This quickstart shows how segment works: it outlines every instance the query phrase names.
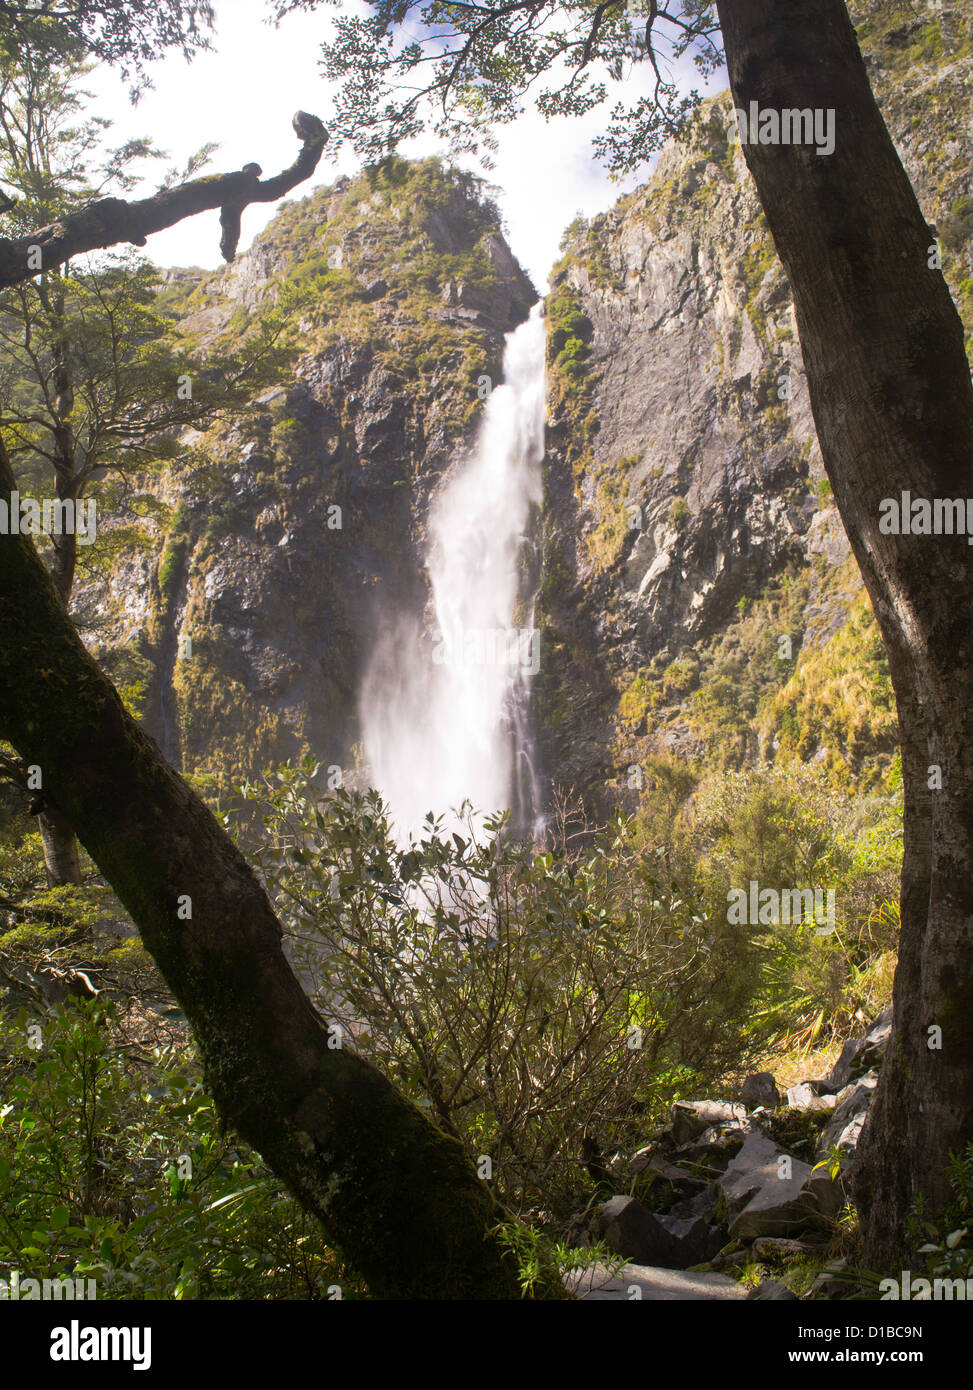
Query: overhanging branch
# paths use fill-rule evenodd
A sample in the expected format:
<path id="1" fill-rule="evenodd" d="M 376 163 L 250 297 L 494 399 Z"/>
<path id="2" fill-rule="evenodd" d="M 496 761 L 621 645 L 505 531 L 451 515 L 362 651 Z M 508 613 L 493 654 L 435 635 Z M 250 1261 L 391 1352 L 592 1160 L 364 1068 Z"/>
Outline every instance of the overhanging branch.
<path id="1" fill-rule="evenodd" d="M 273 178 L 260 181 L 261 167 L 249 163 L 241 171 L 195 179 L 142 200 L 132 201 L 107 197 L 18 239 L 0 238 L 0 288 L 14 286 L 77 255 L 123 243 L 144 246 L 147 237 L 200 212 L 220 209 L 223 234 L 220 247 L 226 261 L 234 259 L 242 210 L 251 203 L 274 202 L 311 176 L 318 164 L 329 135 L 320 121 L 312 117 L 301 122 L 302 148 L 293 164 Z"/>

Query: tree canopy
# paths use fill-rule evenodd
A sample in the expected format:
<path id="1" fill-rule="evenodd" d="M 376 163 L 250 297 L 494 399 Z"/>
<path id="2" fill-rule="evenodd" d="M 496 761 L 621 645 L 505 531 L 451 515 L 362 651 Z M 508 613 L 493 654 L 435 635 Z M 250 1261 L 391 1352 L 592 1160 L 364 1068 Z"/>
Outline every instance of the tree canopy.
<path id="1" fill-rule="evenodd" d="M 609 98 L 606 76 L 620 82 L 631 74 L 634 64 L 647 63 L 652 75 L 650 91 L 614 105 L 610 127 L 594 144 L 614 174 L 639 165 L 682 127 L 701 100 L 699 89 L 685 92 L 674 69 L 689 59 L 703 82 L 723 65 L 723 52 L 715 4 L 690 0 L 667 6 L 652 0 L 618 0 L 593 4 L 588 0 L 510 0 L 506 3 L 470 3 L 447 0 L 370 0 L 368 15 L 337 15 L 333 36 L 324 47 L 321 68 L 326 78 L 341 85 L 332 136 L 348 143 L 365 159 L 378 159 L 428 126 L 456 152 L 488 153 L 494 144 L 490 127 L 517 119 L 528 91 L 544 116 L 582 116 Z M 292 11 L 317 9 L 322 0 L 273 0 L 278 21 Z"/>
<path id="2" fill-rule="evenodd" d="M 188 58 L 209 45 L 207 33 L 214 19 L 211 0 L 22 0 L 8 0 L 0 5 L 0 48 L 8 54 L 33 54 L 35 58 L 58 56 L 69 44 L 80 48 L 94 59 L 117 67 L 123 78 L 133 81 L 133 95 L 148 83 L 145 66 L 173 48 Z"/>

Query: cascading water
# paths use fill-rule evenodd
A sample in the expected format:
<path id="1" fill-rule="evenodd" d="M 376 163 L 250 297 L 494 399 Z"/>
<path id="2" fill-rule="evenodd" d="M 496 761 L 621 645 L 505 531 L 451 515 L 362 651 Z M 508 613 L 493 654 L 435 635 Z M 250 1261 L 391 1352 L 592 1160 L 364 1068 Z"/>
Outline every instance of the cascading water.
<path id="1" fill-rule="evenodd" d="M 433 622 L 401 623 L 379 643 L 363 687 L 361 706 L 363 744 L 373 783 L 385 797 L 399 836 L 418 832 L 428 812 L 445 815 L 451 828 L 458 824 L 452 813 L 467 799 L 481 816 L 511 807 L 515 830 L 538 830 L 540 803 L 529 738 L 529 681 L 539 661 L 539 635 L 533 628 L 533 599 L 525 590 L 523 564 L 532 512 L 541 502 L 546 390 L 544 325 L 539 304 L 526 322 L 506 337 L 502 382 L 487 400 L 475 448 L 442 483 L 429 509 L 427 556 Z"/>

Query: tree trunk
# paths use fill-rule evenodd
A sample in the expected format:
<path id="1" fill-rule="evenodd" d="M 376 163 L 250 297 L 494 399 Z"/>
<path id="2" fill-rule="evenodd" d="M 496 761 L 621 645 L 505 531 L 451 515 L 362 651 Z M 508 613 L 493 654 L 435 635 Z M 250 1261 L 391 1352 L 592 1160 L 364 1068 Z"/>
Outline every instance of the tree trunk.
<path id="1" fill-rule="evenodd" d="M 794 295 L 811 403 L 827 474 L 885 640 L 898 705 L 905 788 L 905 846 L 900 953 L 894 988 L 894 1033 L 860 1151 L 856 1196 L 865 1220 L 866 1262 L 877 1271 L 896 1269 L 909 1247 L 905 1222 L 919 1193 L 935 1209 L 947 1197 L 946 1158 L 973 1138 L 973 746 L 972 553 L 964 536 L 881 534 L 880 503 L 908 491 L 915 498 L 966 498 L 973 455 L 973 391 L 960 320 L 940 270 L 929 267 L 932 236 L 875 102 L 849 17 L 842 0 L 722 0 L 718 5 L 735 105 L 741 109 L 817 108 L 835 111 L 836 149 L 820 156 L 814 146 L 745 144 L 745 154 Z M 931 767 L 942 769 L 942 790 L 929 790 Z"/>
<path id="2" fill-rule="evenodd" d="M 74 832 L 58 811 L 51 808 L 43 811 L 37 817 L 41 836 L 48 886 L 55 886 L 71 884 L 78 885 L 82 882 L 78 842 Z"/>
<path id="3" fill-rule="evenodd" d="M 488 1188 L 475 1176 L 458 1143 L 432 1126 L 380 1073 L 352 1052 L 330 1048 L 327 1030 L 300 987 L 281 949 L 281 928 L 256 877 L 207 808 L 169 766 L 132 718 L 75 633 L 32 544 L 26 537 L 0 536 L 0 732 L 28 762 L 42 767 L 45 799 L 71 824 L 131 915 L 152 955 L 189 1018 L 203 1057 L 206 1079 L 222 1114 L 262 1156 L 364 1276 L 376 1297 L 424 1299 L 503 1299 L 519 1296 L 516 1278 L 490 1230 L 501 1217 Z M 0 447 L 0 491 L 16 486 Z"/>
<path id="4" fill-rule="evenodd" d="M 58 429 L 58 464 L 55 468 L 55 495 L 59 501 L 76 501 L 74 477 L 74 437 L 68 418 L 73 405 L 73 388 L 66 365 L 67 348 L 62 336 L 55 352 L 57 365 L 53 380 L 59 414 Z M 81 883 L 80 853 L 76 835 L 64 816 L 52 809 L 41 813 L 38 819 L 49 886 Z M 55 589 L 66 609 L 69 605 L 75 575 L 77 552 L 76 530 L 71 529 L 51 536 L 52 548 L 51 578 Z M 59 322 L 63 321 L 64 297 L 60 294 L 57 303 Z"/>

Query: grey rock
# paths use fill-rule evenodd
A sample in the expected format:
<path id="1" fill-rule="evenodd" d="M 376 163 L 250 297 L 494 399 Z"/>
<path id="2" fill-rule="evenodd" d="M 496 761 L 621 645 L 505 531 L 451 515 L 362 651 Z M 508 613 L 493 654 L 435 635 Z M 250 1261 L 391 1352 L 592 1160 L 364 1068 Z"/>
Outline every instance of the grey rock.
<path id="1" fill-rule="evenodd" d="M 697 1138 L 711 1128 L 735 1124 L 741 1127 L 746 1119 L 746 1107 L 736 1103 L 712 1101 L 701 1101 L 695 1102 L 679 1101 L 672 1104 L 670 1111 L 672 1135 L 677 1144 L 681 1145 Z"/>
<path id="2" fill-rule="evenodd" d="M 856 1059 L 856 1068 L 859 1072 L 872 1069 L 880 1066 L 890 1039 L 893 1025 L 893 1012 L 891 1004 L 870 1027 L 863 1040 L 863 1046 Z"/>
<path id="3" fill-rule="evenodd" d="M 686 1263 L 680 1263 L 679 1268 L 687 1268 L 706 1262 L 716 1254 L 723 1244 L 724 1236 L 719 1226 L 712 1224 L 706 1215 L 684 1218 L 671 1214 L 659 1216 L 660 1222 L 679 1243 L 681 1250 L 681 1257 Z"/>
<path id="4" fill-rule="evenodd" d="M 816 1149 L 816 1162 L 825 1159 L 836 1145 L 842 1154 L 842 1175 L 852 1166 L 859 1140 L 878 1081 L 878 1073 L 873 1071 L 843 1089 L 837 1096 L 833 1116 L 822 1132 Z"/>
<path id="5" fill-rule="evenodd" d="M 717 1273 L 691 1273 L 630 1263 L 621 1269 L 617 1276 L 610 1277 L 603 1266 L 597 1265 L 587 1270 L 573 1272 L 564 1279 L 577 1298 L 592 1301 L 741 1301 L 747 1298 L 747 1291 L 732 1279 Z"/>
<path id="6" fill-rule="evenodd" d="M 851 1079 L 855 1060 L 862 1048 L 863 1044 L 861 1039 L 849 1039 L 844 1045 L 837 1061 L 823 1081 L 823 1085 L 828 1091 L 835 1092 L 840 1091 Z"/>
<path id="7" fill-rule="evenodd" d="M 752 1243 L 752 1256 L 759 1260 L 763 1259 L 790 1258 L 810 1254 L 819 1253 L 822 1247 L 822 1243 L 792 1238 L 770 1237 L 760 1237 Z"/>
<path id="8" fill-rule="evenodd" d="M 638 1262 L 666 1268 L 683 1269 L 706 1260 L 719 1248 L 720 1238 L 711 1230 L 709 1222 L 703 1216 L 685 1219 L 656 1215 L 631 1196 L 617 1195 L 601 1205 L 594 1215 L 591 1225 L 593 1238 L 604 1240 L 615 1253 Z"/>
<path id="9" fill-rule="evenodd" d="M 817 1083 L 823 1091 L 836 1093 L 869 1071 L 880 1066 L 890 1038 L 893 1019 L 893 1012 L 891 1004 L 869 1028 L 863 1038 L 847 1040 L 837 1061 L 827 1076 Z"/>
<path id="10" fill-rule="evenodd" d="M 813 1198 L 805 1189 L 805 1183 L 812 1173 L 809 1165 L 787 1154 L 765 1135 L 755 1134 L 748 1137 L 719 1183 L 728 1219 L 729 1233 L 732 1239 L 750 1239 L 763 1235 L 786 1236 L 807 1227 L 817 1219 Z"/>
<path id="11" fill-rule="evenodd" d="M 716 1183 L 706 1183 L 695 1195 L 679 1203 L 671 1210 L 670 1215 L 681 1218 L 694 1218 L 703 1217 L 709 1223 L 713 1223 L 716 1217 L 719 1199 L 719 1191 Z"/>
<path id="12" fill-rule="evenodd" d="M 749 1109 L 765 1108 L 769 1110 L 775 1110 L 781 1103 L 781 1097 L 772 1072 L 762 1072 L 748 1075 L 741 1086 L 741 1099 Z"/>
<path id="13" fill-rule="evenodd" d="M 825 1221 L 830 1222 L 836 1218 L 847 1200 L 840 1174 L 837 1180 L 833 1179 L 827 1169 L 813 1169 L 805 1184 L 805 1191 L 811 1196 L 815 1208 Z"/>
<path id="14" fill-rule="evenodd" d="M 745 1131 L 740 1127 L 718 1129 L 714 1127 L 706 1131 L 696 1140 L 681 1146 L 672 1154 L 672 1162 L 690 1168 L 694 1177 L 710 1182 L 714 1181 L 723 1173 L 734 1156 L 740 1149 L 749 1129 Z"/>
<path id="15" fill-rule="evenodd" d="M 789 1107 L 799 1109 L 809 1109 L 813 1102 L 818 1099 L 817 1093 L 809 1083 L 805 1082 L 789 1088 L 786 1093 L 786 1102 Z"/>

